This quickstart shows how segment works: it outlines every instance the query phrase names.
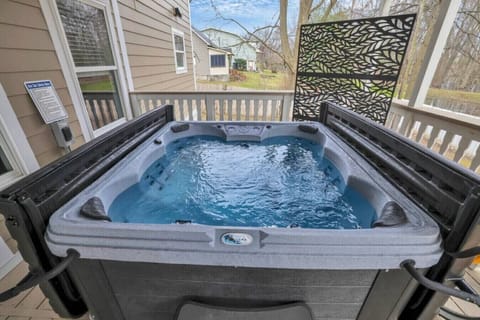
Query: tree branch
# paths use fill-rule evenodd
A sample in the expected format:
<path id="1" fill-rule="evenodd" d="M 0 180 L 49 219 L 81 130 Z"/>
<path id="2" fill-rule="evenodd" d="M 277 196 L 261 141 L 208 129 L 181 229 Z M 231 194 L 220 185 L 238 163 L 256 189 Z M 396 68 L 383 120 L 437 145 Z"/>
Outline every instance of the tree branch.
<path id="1" fill-rule="evenodd" d="M 312 13 L 319 9 L 320 8 L 324 5 L 325 0 L 320 0 L 320 2 L 316 5 L 311 8 L 310 13 Z"/>
<path id="2" fill-rule="evenodd" d="M 216 13 L 216 15 L 226 21 L 229 21 L 235 24 L 239 27 L 250 36 L 254 38 L 259 42 L 270 50 L 283 60 L 284 62 L 291 71 L 294 72 L 293 68 L 287 60 L 283 54 L 274 48 L 273 48 L 263 40 L 259 38 L 259 37 L 248 30 L 248 29 L 235 19 L 231 18 L 227 18 L 222 15 L 214 3 L 213 0 L 211 0 L 211 5 L 214 9 Z M 244 42 L 241 42 L 235 45 L 236 46 L 241 44 Z M 287 0 L 283 0 L 281 1 L 285 1 Z M 282 43 L 283 45 L 283 40 Z"/>
<path id="3" fill-rule="evenodd" d="M 472 18 L 473 19 L 478 23 L 476 24 L 480 24 L 480 19 L 475 16 L 472 12 L 473 11 L 459 11 L 459 13 L 461 13 Z"/>
<path id="4" fill-rule="evenodd" d="M 330 3 L 326 10 L 321 19 L 321 21 L 325 21 L 328 17 L 330 14 L 332 10 L 335 6 L 337 2 L 337 0 L 330 0 Z"/>

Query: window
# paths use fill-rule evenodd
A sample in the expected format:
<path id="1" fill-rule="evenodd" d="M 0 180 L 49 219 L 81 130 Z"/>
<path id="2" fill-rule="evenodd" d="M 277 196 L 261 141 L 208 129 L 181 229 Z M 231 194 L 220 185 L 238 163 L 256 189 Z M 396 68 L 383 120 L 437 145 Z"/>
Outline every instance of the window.
<path id="1" fill-rule="evenodd" d="M 0 189 L 6 186 L 15 181 L 19 178 L 23 176 L 23 173 L 16 163 L 15 159 L 2 133 L 0 133 Z"/>
<path id="2" fill-rule="evenodd" d="M 182 73 L 187 72 L 186 59 L 186 54 L 184 42 L 184 36 L 183 32 L 181 32 L 172 28 L 173 45 L 174 51 L 174 55 L 176 70 L 177 73 Z"/>
<path id="3" fill-rule="evenodd" d="M 0 85 L 0 171 L 0 190 L 15 182 L 26 174 L 39 168 L 38 163 L 19 123 L 16 115 L 12 108 L 5 92 L 1 84 Z"/>
<path id="4" fill-rule="evenodd" d="M 6 128 L 0 128 L 0 190 L 14 182 L 18 179 L 22 177 L 24 173 L 19 164 L 15 156 L 13 151 L 7 142 L 6 137 L 6 132 L 4 132 Z"/>
<path id="5" fill-rule="evenodd" d="M 211 55 L 210 58 L 210 66 L 213 67 L 224 67 L 226 66 L 226 62 L 225 55 L 223 54 L 218 54 L 214 55 Z"/>
<path id="6" fill-rule="evenodd" d="M 115 61 L 104 7 L 96 3 L 86 0 L 57 0 L 56 2 L 72 59 L 73 59 L 74 68 L 83 97 L 92 129 L 96 130 L 125 117 L 119 93 L 118 76 L 118 68 Z"/>

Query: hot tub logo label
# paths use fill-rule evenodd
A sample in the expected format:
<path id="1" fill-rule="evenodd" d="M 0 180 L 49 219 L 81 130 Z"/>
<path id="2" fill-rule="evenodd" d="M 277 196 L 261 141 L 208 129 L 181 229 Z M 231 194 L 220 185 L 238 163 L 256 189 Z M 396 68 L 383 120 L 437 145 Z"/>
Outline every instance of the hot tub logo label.
<path id="1" fill-rule="evenodd" d="M 251 235 L 244 233 L 226 233 L 221 236 L 221 241 L 226 245 L 244 246 L 249 245 L 253 242 L 253 238 Z"/>

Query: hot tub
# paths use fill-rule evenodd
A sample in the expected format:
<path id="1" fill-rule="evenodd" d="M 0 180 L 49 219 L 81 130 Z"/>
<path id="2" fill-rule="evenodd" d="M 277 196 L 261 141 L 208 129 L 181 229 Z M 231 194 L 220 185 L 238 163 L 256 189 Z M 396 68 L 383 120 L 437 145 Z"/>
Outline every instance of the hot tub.
<path id="1" fill-rule="evenodd" d="M 305 302 L 311 310 L 314 318 L 356 318 L 380 270 L 392 269 L 393 273 L 405 259 L 414 259 L 418 268 L 426 268 L 436 264 L 442 252 L 438 226 L 415 205 L 329 130 L 320 123 L 170 122 L 138 147 L 101 177 L 58 210 L 50 219 L 45 237 L 49 248 L 56 256 L 65 257 L 69 248 L 80 252 L 80 259 L 73 264 L 69 273 L 77 285 L 91 312 L 101 319 L 171 319 L 184 300 L 191 300 L 218 305 L 258 307 L 298 301 Z M 280 137 L 298 138 L 320 147 L 322 155 L 339 171 L 340 179 L 336 186 L 341 191 L 349 187 L 366 199 L 374 211 L 371 221 L 350 229 L 341 228 L 304 227 L 297 225 L 225 225 L 220 222 L 206 224 L 196 223 L 195 219 L 175 219 L 158 223 L 144 223 L 125 221 L 108 217 L 112 204 L 124 192 L 147 177 L 145 171 L 165 155 L 175 142 L 198 136 L 212 138 L 230 143 L 264 143 Z"/>

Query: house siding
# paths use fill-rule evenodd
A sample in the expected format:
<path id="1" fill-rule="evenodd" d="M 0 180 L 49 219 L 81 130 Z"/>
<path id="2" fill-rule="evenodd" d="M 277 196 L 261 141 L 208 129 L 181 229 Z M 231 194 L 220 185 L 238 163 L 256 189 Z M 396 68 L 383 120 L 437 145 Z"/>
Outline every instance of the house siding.
<path id="1" fill-rule="evenodd" d="M 151 0 L 119 0 L 118 5 L 125 38 L 127 54 L 131 70 L 133 84 L 135 90 L 156 90 L 160 91 L 173 90 L 179 91 L 184 90 L 195 90 L 193 70 L 192 45 L 188 0 L 167 1 Z M 172 39 L 172 27 L 184 33 L 184 38 L 187 63 L 187 72 L 178 74 L 176 72 Z M 172 16 L 174 7 L 179 7 L 182 18 Z"/>
<path id="2" fill-rule="evenodd" d="M 11 105 L 24 131 L 28 141 L 40 165 L 43 166 L 63 155 L 63 149 L 58 147 L 50 127 L 44 123 L 39 113 L 24 88 L 24 81 L 44 80 L 48 79 L 52 81 L 69 115 L 69 122 L 75 138 L 74 149 L 85 142 L 84 138 L 81 132 L 79 124 L 54 47 L 38 0 L 1 0 L 0 5 L 0 82 L 4 88 Z"/>
<path id="3" fill-rule="evenodd" d="M 236 35 L 226 32 L 220 30 L 212 29 L 207 29 L 203 31 L 215 45 L 221 48 L 231 48 L 234 55 L 234 60 L 239 58 L 247 60 L 256 61 L 256 49 L 249 44 L 244 42 L 242 38 Z"/>
<path id="4" fill-rule="evenodd" d="M 207 79 L 210 74 L 209 61 L 209 52 L 208 47 L 205 42 L 201 39 L 193 32 L 193 44 L 195 56 L 195 65 L 196 75 L 198 79 Z"/>
<path id="5" fill-rule="evenodd" d="M 62 156 L 65 152 L 58 147 L 50 127 L 44 123 L 38 111 L 24 88 L 24 81 L 51 80 L 69 115 L 69 123 L 75 139 L 72 149 L 85 143 L 69 91 L 40 4 L 40 0 L 0 0 L 0 82 L 40 166 L 44 166 Z M 131 66 L 132 78 L 135 90 L 194 90 L 194 84 L 189 9 L 188 0 L 155 0 L 118 0 L 120 16 L 127 52 L 127 58 Z M 184 32 L 188 73 L 176 74 L 171 30 L 171 26 Z M 16 244 L 7 231 L 2 217 L 0 221 L 0 235 L 12 251 L 16 252 Z M 183 18 L 175 18 L 172 13 L 174 7 L 179 7 Z M 113 16 L 110 18 L 115 28 L 119 28 Z M 120 55 L 125 54 L 120 50 Z M 117 37 L 118 41 L 123 40 Z"/>

